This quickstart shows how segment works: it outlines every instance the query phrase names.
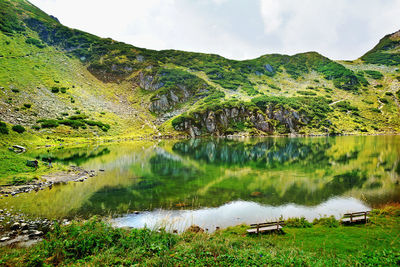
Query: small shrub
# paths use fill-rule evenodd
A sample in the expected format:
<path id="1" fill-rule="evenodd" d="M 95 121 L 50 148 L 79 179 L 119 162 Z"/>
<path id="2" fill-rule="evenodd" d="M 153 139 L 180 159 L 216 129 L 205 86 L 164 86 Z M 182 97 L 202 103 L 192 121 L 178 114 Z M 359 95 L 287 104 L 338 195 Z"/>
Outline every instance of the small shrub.
<path id="1" fill-rule="evenodd" d="M 44 128 L 54 128 L 59 126 L 59 124 L 57 120 L 43 120 L 39 121 L 41 122 L 41 127 Z"/>
<path id="2" fill-rule="evenodd" d="M 323 217 L 318 219 L 314 219 L 313 224 L 316 225 L 320 225 L 331 228 L 338 227 L 339 225 L 339 221 L 335 219 L 334 215 L 329 217 Z"/>
<path id="3" fill-rule="evenodd" d="M 306 217 L 303 217 L 299 218 L 289 218 L 289 219 L 285 221 L 285 226 L 295 228 L 308 228 L 312 227 L 312 223 L 308 222 L 305 218 Z"/>
<path id="4" fill-rule="evenodd" d="M 21 185 L 27 183 L 27 179 L 22 177 L 13 177 L 12 181 L 11 182 L 12 185 Z"/>
<path id="5" fill-rule="evenodd" d="M 41 127 L 37 125 L 33 125 L 31 128 L 35 130 L 39 130 L 40 128 Z"/>
<path id="6" fill-rule="evenodd" d="M 41 41 L 34 38 L 27 38 L 25 42 L 28 44 L 31 44 L 36 46 L 37 47 L 41 49 L 45 47 L 45 46 Z"/>
<path id="7" fill-rule="evenodd" d="M 370 77 L 377 80 L 377 79 L 381 79 L 383 78 L 383 74 L 378 71 L 370 70 L 365 70 L 364 72 Z"/>
<path id="8" fill-rule="evenodd" d="M 15 93 L 19 93 L 20 91 L 20 90 L 16 88 L 12 88 L 11 91 Z"/>
<path id="9" fill-rule="evenodd" d="M 67 118 L 70 120 L 83 120 L 88 118 L 88 116 L 83 114 L 80 114 L 80 110 L 79 113 L 76 113 L 80 115 L 74 115 Z"/>
<path id="10" fill-rule="evenodd" d="M 8 134 L 9 132 L 8 128 L 7 127 L 6 123 L 0 121 L 0 134 Z"/>
<path id="11" fill-rule="evenodd" d="M 313 96 L 318 95 L 314 92 L 311 92 L 302 90 L 297 91 L 297 93 L 299 93 L 297 94 L 309 96 Z"/>
<path id="12" fill-rule="evenodd" d="M 52 93 L 58 93 L 59 92 L 59 88 L 57 87 L 52 87 L 51 90 Z"/>
<path id="13" fill-rule="evenodd" d="M 379 98 L 380 101 L 385 104 L 388 104 L 389 100 L 388 102 L 388 99 L 384 98 Z"/>
<path id="14" fill-rule="evenodd" d="M 86 120 L 85 123 L 90 126 L 95 126 L 99 127 L 102 131 L 106 132 L 110 129 L 110 125 L 102 123 L 103 122 L 96 121 L 92 121 Z"/>
<path id="15" fill-rule="evenodd" d="M 391 203 L 384 205 L 382 208 L 373 210 L 371 211 L 371 215 L 378 216 L 385 216 L 396 217 L 400 217 L 400 204 L 396 203 Z"/>
<path id="16" fill-rule="evenodd" d="M 67 88 L 63 87 L 60 88 L 61 93 L 66 93 Z"/>
<path id="17" fill-rule="evenodd" d="M 66 125 L 71 127 L 75 129 L 78 129 L 80 127 L 84 128 L 82 127 L 85 125 L 83 121 L 79 120 L 72 120 L 69 119 L 65 120 L 60 120 L 59 123 L 60 124 Z"/>
<path id="18" fill-rule="evenodd" d="M 23 126 L 19 125 L 14 125 L 12 128 L 12 130 L 18 133 L 22 133 L 26 131 L 26 130 Z"/>
<path id="19" fill-rule="evenodd" d="M 31 108 L 32 105 L 27 103 L 25 103 L 24 106 L 26 108 Z"/>

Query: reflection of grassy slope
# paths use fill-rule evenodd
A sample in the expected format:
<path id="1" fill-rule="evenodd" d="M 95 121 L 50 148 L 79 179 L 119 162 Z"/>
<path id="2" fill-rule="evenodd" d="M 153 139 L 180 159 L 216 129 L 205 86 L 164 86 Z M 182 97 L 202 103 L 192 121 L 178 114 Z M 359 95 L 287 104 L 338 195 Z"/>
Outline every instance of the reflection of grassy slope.
<path id="1" fill-rule="evenodd" d="M 76 214 L 73 212 L 79 209 L 96 192 L 101 190 L 106 187 L 116 187 L 120 186 L 125 187 L 135 182 L 136 177 L 140 175 L 141 165 L 147 165 L 149 154 L 153 154 L 152 149 L 146 150 L 155 143 L 143 141 L 144 142 L 126 143 L 121 143 L 110 148 L 110 153 L 100 156 L 102 157 L 92 158 L 89 163 L 84 164 L 84 168 L 98 170 L 99 166 L 107 170 L 98 176 L 90 178 L 83 183 L 77 183 L 71 182 L 66 185 L 54 186 L 51 190 L 46 189 L 37 193 L 22 194 L 15 198 L 4 198 L 0 200 L 0 206 L 3 207 L 13 205 L 16 210 L 20 210 L 27 214 L 38 215 L 52 218 Z M 141 153 L 141 158 L 136 158 L 130 157 L 131 153 Z M 91 151 L 91 149 L 84 147 L 83 151 Z M 65 155 L 70 155 L 68 150 L 64 150 Z M 136 165 L 134 173 L 130 168 Z M 145 168 L 142 173 L 149 172 Z M 74 149 L 72 153 L 77 152 Z"/>
<path id="2" fill-rule="evenodd" d="M 328 150 L 323 146 L 319 147 L 326 161 L 307 161 L 303 163 L 292 161 L 289 154 L 286 160 L 291 164 L 287 164 L 278 157 L 280 164 L 251 167 L 254 159 L 239 160 L 226 146 L 219 150 L 208 142 L 203 143 L 209 148 L 206 160 L 202 156 L 204 151 L 196 145 L 198 154 L 186 148 L 187 155 L 179 161 L 170 157 L 158 155 L 150 159 L 152 173 L 141 177 L 139 183 L 129 186 L 128 190 L 120 188 L 106 188 L 107 196 L 99 193 L 91 201 L 92 205 L 85 210 L 99 209 L 96 203 L 102 203 L 112 210 L 114 205 L 120 202 L 129 203 L 130 209 L 139 209 L 155 207 L 175 208 L 180 207 L 183 202 L 187 207 L 206 206 L 218 206 L 228 201 L 235 199 L 253 200 L 261 203 L 277 205 L 291 202 L 308 205 L 318 204 L 333 196 L 351 193 L 358 196 L 362 193 L 374 195 L 393 190 L 393 181 L 385 168 L 376 170 L 376 164 L 369 162 L 371 154 L 379 151 L 381 146 L 375 137 L 368 137 L 370 142 L 361 141 L 362 146 L 356 142 L 357 138 L 342 138 L 335 147 L 335 141 L 329 143 L 334 145 Z M 227 162 L 222 162 L 215 155 L 221 154 L 224 149 L 240 163 L 227 168 L 230 157 L 226 157 Z M 337 153 L 338 148 L 354 151 L 362 150 L 362 157 L 356 157 L 356 153 Z M 389 162 L 397 157 L 394 148 L 386 153 Z M 233 150 L 247 145 L 233 142 Z M 329 150 L 339 155 L 336 160 Z M 377 177 L 380 177 L 381 183 L 376 183 Z M 198 164 L 190 164 L 191 160 Z M 324 144 L 327 140 L 320 139 Z M 173 146 L 175 152 L 177 143 Z M 317 147 L 316 142 L 311 145 Z M 113 199 L 107 204 L 109 198 Z M 296 151 L 291 152 L 296 156 Z M 241 156 L 247 157 L 248 153 Z"/>
<path id="3" fill-rule="evenodd" d="M 166 150 L 158 148 L 152 143 L 123 143 L 113 146 L 107 146 L 111 152 L 91 159 L 82 166 L 88 169 L 104 168 L 106 172 L 83 183 L 57 187 L 45 192 L 41 191 L 37 194 L 23 195 L 17 198 L 0 200 L 4 203 L 10 201 L 15 202 L 15 207 L 24 211 L 51 216 L 70 214 L 81 214 L 117 212 L 158 208 L 193 208 L 201 206 L 218 206 L 232 200 L 241 199 L 267 204 L 278 205 L 292 202 L 305 205 L 313 205 L 318 204 L 335 195 L 354 196 L 358 198 L 379 202 L 381 197 L 388 195 L 396 197 L 394 184 L 399 178 L 396 170 L 398 162 L 399 141 L 397 137 L 342 137 L 330 139 L 292 139 L 301 145 L 296 147 L 315 155 L 323 155 L 324 161 L 309 161 L 308 164 L 291 160 L 290 153 L 296 156 L 296 151 L 282 149 L 286 143 L 278 137 L 272 151 L 285 151 L 287 163 L 281 160 L 279 164 L 258 166 L 249 161 L 229 167 L 223 162 L 208 162 L 191 154 L 177 155 L 173 148 L 177 141 L 164 141 L 160 146 Z M 250 144 L 260 144 L 262 140 L 247 140 L 242 145 L 251 149 Z M 317 153 L 303 147 L 308 145 L 322 150 Z M 241 146 L 233 142 L 234 150 Z M 359 151 L 356 158 L 352 151 Z M 71 155 L 65 150 L 65 156 Z M 70 153 L 75 155 L 76 149 Z"/>

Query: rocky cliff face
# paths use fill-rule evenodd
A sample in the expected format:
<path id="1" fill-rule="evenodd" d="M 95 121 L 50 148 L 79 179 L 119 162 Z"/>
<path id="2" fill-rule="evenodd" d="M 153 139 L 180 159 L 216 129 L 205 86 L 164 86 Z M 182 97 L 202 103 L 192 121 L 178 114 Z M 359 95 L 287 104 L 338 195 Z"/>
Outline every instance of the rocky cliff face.
<path id="1" fill-rule="evenodd" d="M 309 121 L 306 117 L 302 116 L 298 112 L 280 107 L 269 106 L 264 111 L 254 110 L 244 107 L 238 107 L 226 108 L 216 111 L 212 111 L 208 110 L 203 112 L 196 112 L 190 117 L 183 116 L 173 123 L 175 129 L 181 131 L 185 131 L 193 137 L 199 136 L 203 134 L 221 136 L 231 133 L 236 124 L 246 124 L 250 127 L 269 134 L 273 133 L 278 127 L 283 126 L 286 133 L 297 133 L 300 127 Z"/>
<path id="2" fill-rule="evenodd" d="M 139 75 L 139 86 L 145 90 L 150 91 L 155 91 L 161 88 L 164 84 L 165 83 L 160 82 L 156 79 L 155 75 L 147 74 L 143 72 L 142 71 Z"/>
<path id="3" fill-rule="evenodd" d="M 195 92 L 191 91 L 184 85 L 179 84 L 173 89 L 157 94 L 151 99 L 150 110 L 151 111 L 158 114 L 166 112 L 171 110 L 175 108 L 178 104 L 184 103 L 188 101 L 195 96 Z M 208 90 L 205 88 L 198 91 L 203 94 L 197 96 L 197 100 L 203 97 L 207 94 Z"/>

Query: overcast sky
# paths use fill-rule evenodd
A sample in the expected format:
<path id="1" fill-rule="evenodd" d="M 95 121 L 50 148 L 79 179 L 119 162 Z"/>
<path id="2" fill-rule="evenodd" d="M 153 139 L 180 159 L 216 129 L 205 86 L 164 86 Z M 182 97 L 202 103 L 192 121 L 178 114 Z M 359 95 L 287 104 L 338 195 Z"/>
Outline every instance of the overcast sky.
<path id="1" fill-rule="evenodd" d="M 309 51 L 316 51 L 333 59 L 356 59 L 372 48 L 384 35 L 400 30 L 400 0 L 29 0 L 34 4 L 46 12 L 57 17 L 64 25 L 86 31 L 102 37 L 108 37 L 140 47 L 152 49 L 174 49 L 199 52 L 214 53 L 233 59 L 245 59 L 254 58 L 267 53 L 277 53 L 292 54 Z"/>

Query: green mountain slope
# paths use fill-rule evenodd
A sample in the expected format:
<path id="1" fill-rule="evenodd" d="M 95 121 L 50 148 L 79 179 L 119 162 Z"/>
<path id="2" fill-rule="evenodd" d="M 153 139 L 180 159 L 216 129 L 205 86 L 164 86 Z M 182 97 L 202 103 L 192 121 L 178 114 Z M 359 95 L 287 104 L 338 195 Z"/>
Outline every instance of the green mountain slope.
<path id="1" fill-rule="evenodd" d="M 73 137 L 187 135 L 193 136 L 239 134 L 263 135 L 268 134 L 313 134 L 398 132 L 400 128 L 398 114 L 400 106 L 399 32 L 384 37 L 378 45 L 360 59 L 352 62 L 335 62 L 315 52 L 302 53 L 291 56 L 274 54 L 243 61 L 230 60 L 217 55 L 168 50 L 156 51 L 136 47 L 110 39 L 105 39 L 61 25 L 57 19 L 46 14 L 25 0 L 5 0 L 0 3 L 0 119 L 10 124 L 21 124 L 32 134 L 43 136 Z"/>

